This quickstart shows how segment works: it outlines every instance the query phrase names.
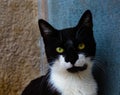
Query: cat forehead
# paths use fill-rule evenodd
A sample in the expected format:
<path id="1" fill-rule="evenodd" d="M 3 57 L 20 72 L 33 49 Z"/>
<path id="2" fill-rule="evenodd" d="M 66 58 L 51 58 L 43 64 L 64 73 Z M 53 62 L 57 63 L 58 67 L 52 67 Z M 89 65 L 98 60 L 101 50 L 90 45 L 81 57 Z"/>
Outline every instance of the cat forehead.
<path id="1" fill-rule="evenodd" d="M 67 28 L 69 29 L 65 29 L 58 31 L 60 32 L 60 36 L 65 40 L 69 40 L 69 41 L 74 39 L 76 34 L 76 30 L 72 28 Z"/>
<path id="2" fill-rule="evenodd" d="M 74 41 L 73 43 L 73 41 L 69 39 L 69 40 L 66 41 L 65 44 L 66 47 L 71 46 L 73 46 Z"/>

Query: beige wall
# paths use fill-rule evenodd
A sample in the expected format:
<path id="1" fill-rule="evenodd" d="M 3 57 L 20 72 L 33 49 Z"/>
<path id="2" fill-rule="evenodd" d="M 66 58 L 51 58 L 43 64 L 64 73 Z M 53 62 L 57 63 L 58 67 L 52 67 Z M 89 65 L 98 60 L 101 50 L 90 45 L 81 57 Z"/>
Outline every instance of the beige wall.
<path id="1" fill-rule="evenodd" d="M 40 74 L 40 68 L 39 70 L 40 64 L 40 48 L 39 43 L 40 35 L 37 23 L 38 17 L 38 7 L 37 0 L 0 0 L 0 95 L 20 95 L 21 92 L 24 88 L 29 82 L 31 80 L 39 76 Z"/>

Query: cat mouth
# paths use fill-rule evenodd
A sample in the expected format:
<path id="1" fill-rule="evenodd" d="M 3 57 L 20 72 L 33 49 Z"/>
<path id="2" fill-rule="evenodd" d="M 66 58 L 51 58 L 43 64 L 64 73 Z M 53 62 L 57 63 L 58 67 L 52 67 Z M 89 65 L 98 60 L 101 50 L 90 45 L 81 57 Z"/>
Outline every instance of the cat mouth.
<path id="1" fill-rule="evenodd" d="M 74 66 L 68 69 L 66 70 L 71 73 L 75 73 L 81 71 L 83 71 L 87 69 L 87 64 L 83 64 L 85 65 L 78 67 Z"/>

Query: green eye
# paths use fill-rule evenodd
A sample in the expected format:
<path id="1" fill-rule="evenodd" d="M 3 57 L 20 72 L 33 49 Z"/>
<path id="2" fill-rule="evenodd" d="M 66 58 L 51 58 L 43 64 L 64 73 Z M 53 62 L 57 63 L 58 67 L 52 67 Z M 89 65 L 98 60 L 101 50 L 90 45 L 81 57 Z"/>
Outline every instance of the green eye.
<path id="1" fill-rule="evenodd" d="M 58 53 L 63 53 L 64 51 L 64 49 L 60 47 L 57 47 L 56 50 Z"/>
<path id="2" fill-rule="evenodd" d="M 80 43 L 78 46 L 78 50 L 79 49 L 81 50 L 85 48 L 85 44 L 84 43 Z"/>

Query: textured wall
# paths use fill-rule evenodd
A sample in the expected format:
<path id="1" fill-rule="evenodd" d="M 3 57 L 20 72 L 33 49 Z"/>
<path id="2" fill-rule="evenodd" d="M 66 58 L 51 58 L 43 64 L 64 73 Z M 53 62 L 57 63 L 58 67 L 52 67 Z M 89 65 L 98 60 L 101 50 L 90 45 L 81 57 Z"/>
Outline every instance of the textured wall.
<path id="1" fill-rule="evenodd" d="M 97 44 L 96 63 L 94 70 L 95 75 L 99 84 L 101 91 L 100 89 L 101 94 L 99 95 L 120 95 L 120 9 L 120 0 L 47 0 L 48 8 L 48 12 L 46 15 L 48 16 L 47 20 L 55 27 L 59 29 L 76 25 L 81 15 L 86 9 L 90 9 L 91 10 L 93 14 L 94 28 L 94 33 Z"/>
<path id="2" fill-rule="evenodd" d="M 39 39 L 39 31 L 37 23 L 38 18 L 37 7 L 37 0 L 0 0 L 0 95 L 20 95 L 20 94 L 23 89 L 28 83 L 31 80 L 38 76 L 39 76 L 40 72 L 39 68 L 40 66 L 40 58 Z"/>

